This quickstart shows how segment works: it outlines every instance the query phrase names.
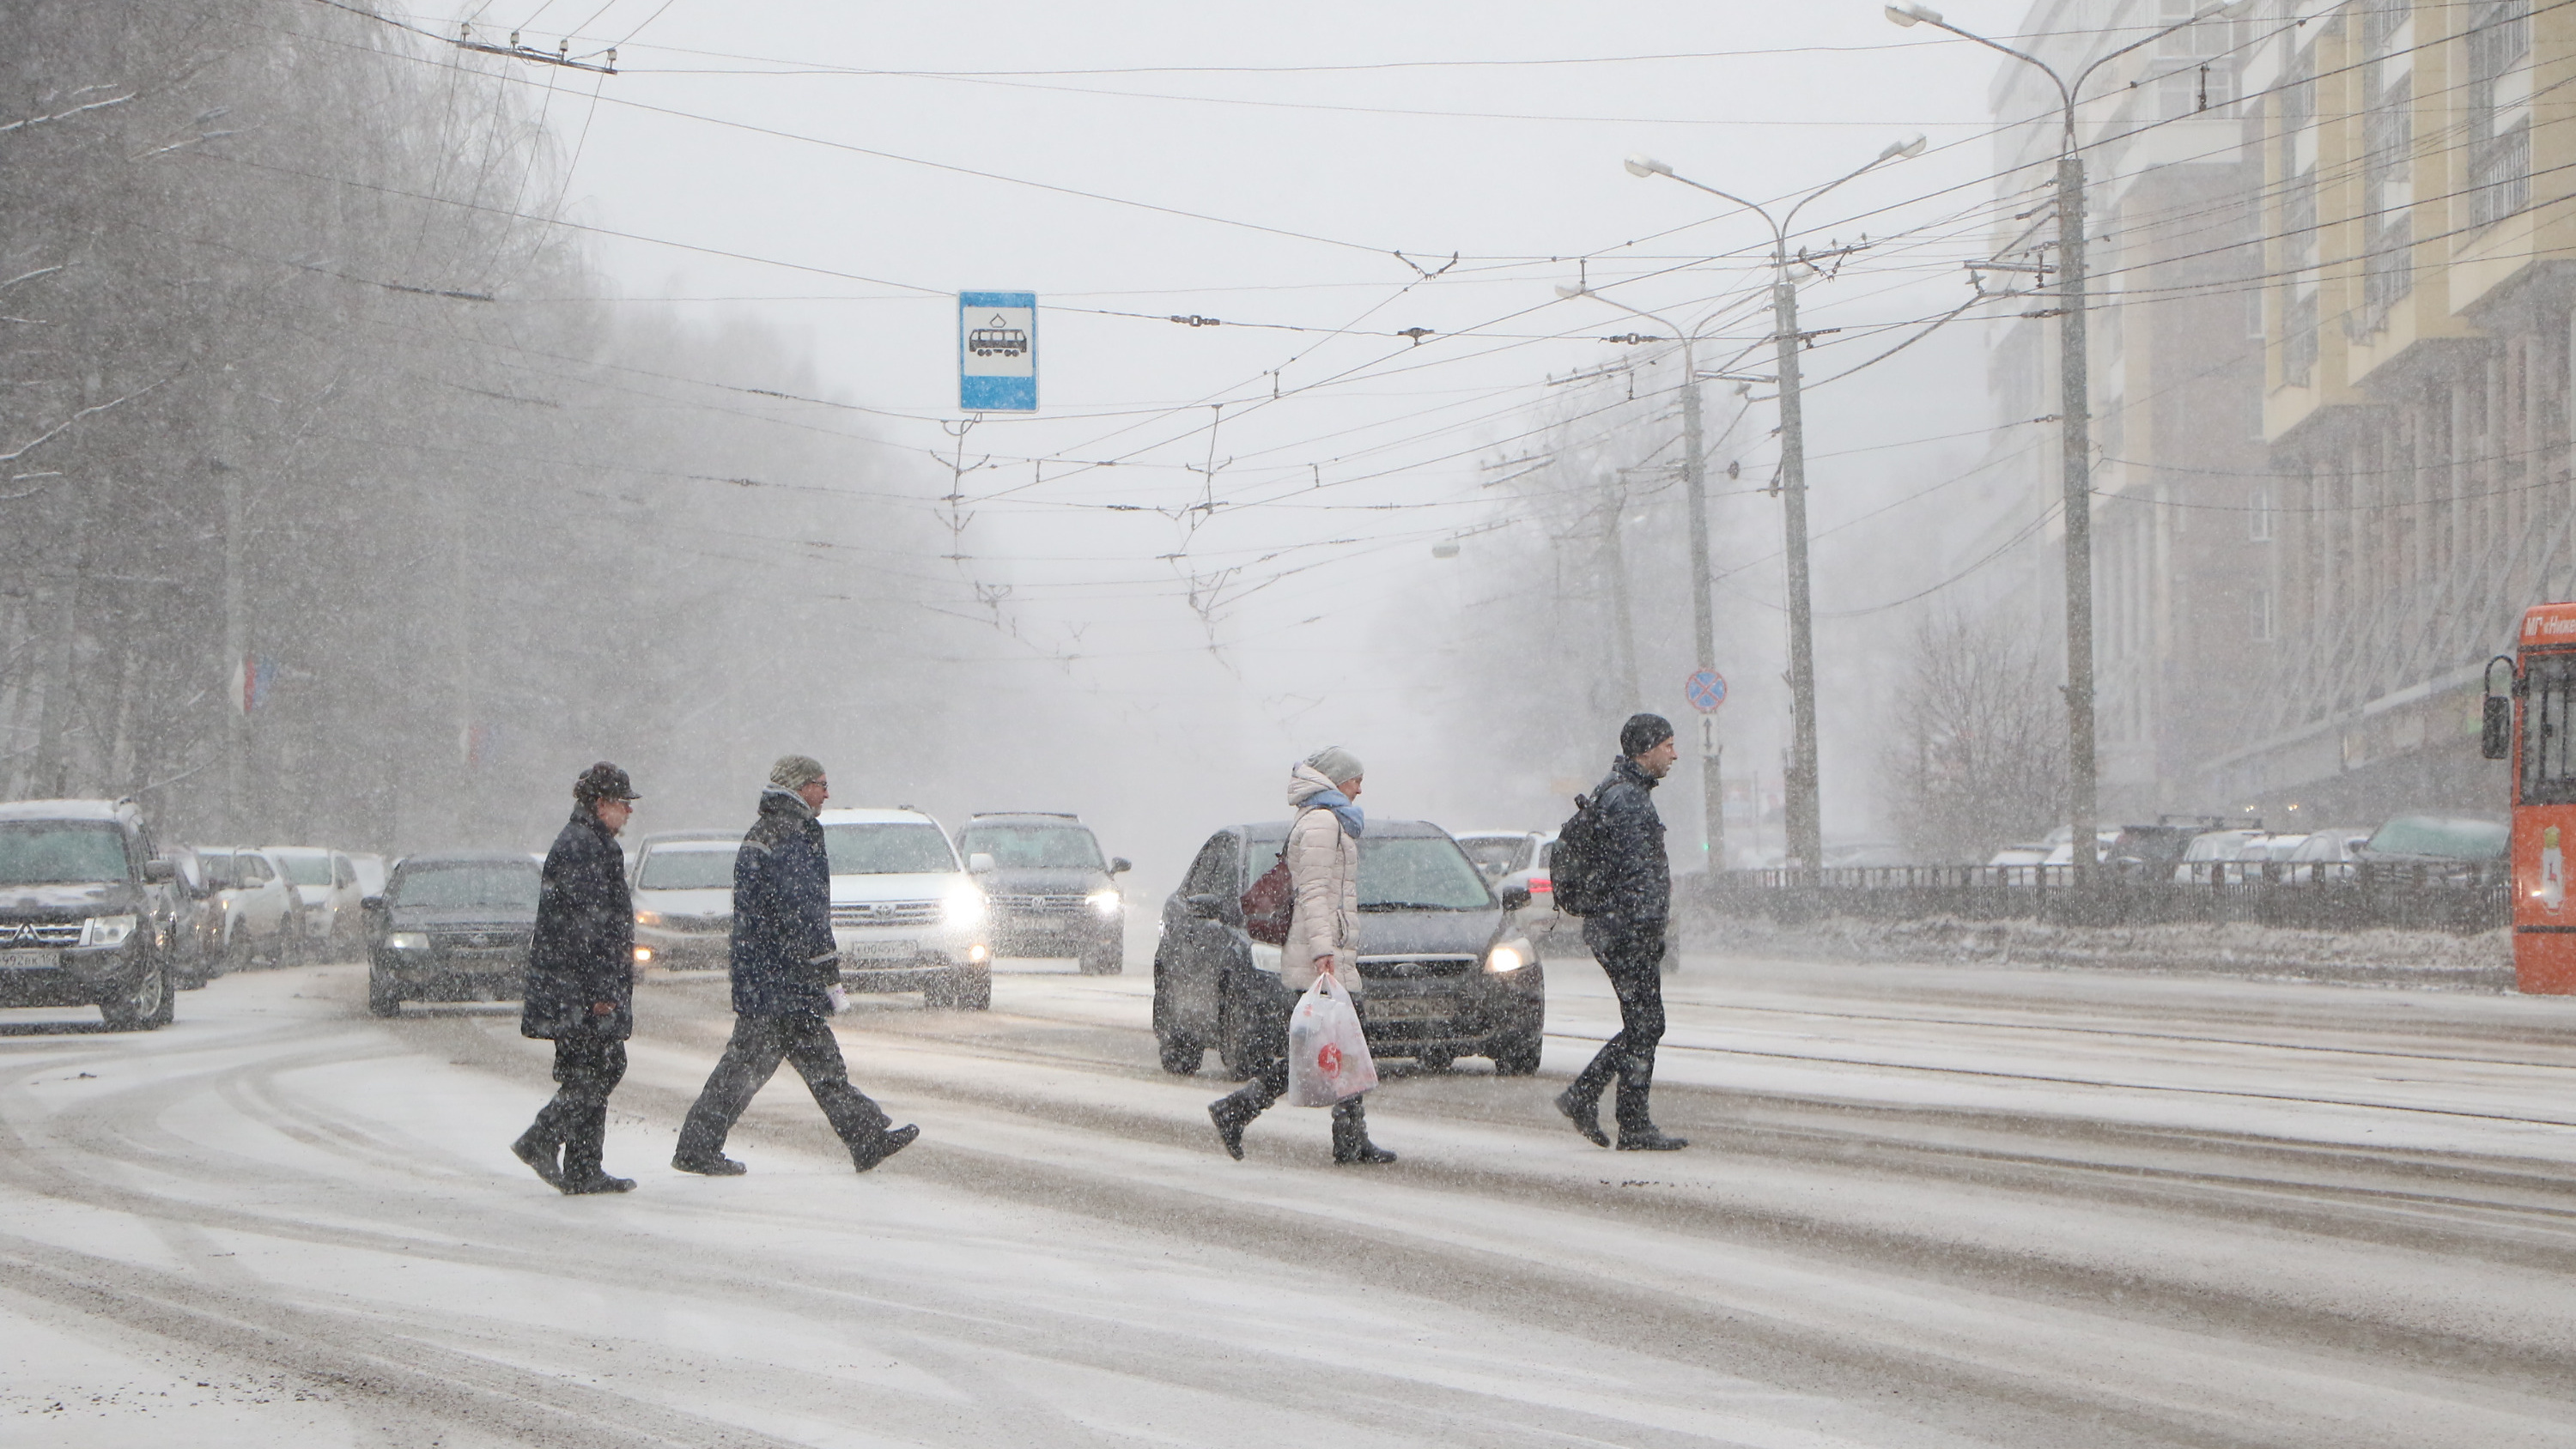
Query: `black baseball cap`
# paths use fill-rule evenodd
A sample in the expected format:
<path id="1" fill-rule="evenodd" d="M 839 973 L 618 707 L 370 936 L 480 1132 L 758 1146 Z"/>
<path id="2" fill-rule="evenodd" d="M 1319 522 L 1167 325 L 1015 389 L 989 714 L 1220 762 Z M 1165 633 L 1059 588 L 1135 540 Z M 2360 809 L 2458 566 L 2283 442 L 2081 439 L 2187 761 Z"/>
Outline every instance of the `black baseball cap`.
<path id="1" fill-rule="evenodd" d="M 640 799 L 633 789 L 631 780 L 626 770 L 603 760 L 586 769 L 575 783 L 574 794 L 577 801 L 623 800 L 628 801 Z"/>

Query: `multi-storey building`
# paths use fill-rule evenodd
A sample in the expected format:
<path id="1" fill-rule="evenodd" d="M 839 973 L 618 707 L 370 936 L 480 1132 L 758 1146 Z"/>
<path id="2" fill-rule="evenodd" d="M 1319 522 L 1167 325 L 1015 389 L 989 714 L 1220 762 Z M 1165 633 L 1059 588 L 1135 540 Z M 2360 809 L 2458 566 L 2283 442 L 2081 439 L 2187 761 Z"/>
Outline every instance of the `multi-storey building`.
<path id="1" fill-rule="evenodd" d="M 2263 13 L 2247 71 L 2247 145 L 2259 153 L 2264 336 L 2261 419 L 2271 459 L 2242 489 L 2263 522 L 2260 619 L 2269 652 L 2262 695 L 2232 726 L 2238 741 L 2209 762 L 2213 794 L 2361 817 L 2408 805 L 2500 809 L 2503 783 L 2474 747 L 2482 665 L 2512 643 L 2514 624 L 2527 604 L 2576 594 L 2569 456 L 2569 328 L 2576 287 L 2576 159 L 2576 7 L 2530 0 L 2348 0 L 2337 5 L 2286 0 Z"/>

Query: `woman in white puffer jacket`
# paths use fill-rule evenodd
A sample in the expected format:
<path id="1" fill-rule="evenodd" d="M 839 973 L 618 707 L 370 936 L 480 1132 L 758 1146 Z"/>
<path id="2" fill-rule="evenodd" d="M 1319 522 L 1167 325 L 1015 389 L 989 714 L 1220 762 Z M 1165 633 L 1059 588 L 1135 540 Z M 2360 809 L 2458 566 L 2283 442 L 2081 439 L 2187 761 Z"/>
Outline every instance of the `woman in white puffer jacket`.
<path id="1" fill-rule="evenodd" d="M 1363 989 L 1358 966 L 1361 924 L 1358 908 L 1359 839 L 1366 822 L 1355 800 L 1362 791 L 1362 765 L 1349 750 L 1332 746 L 1292 768 L 1286 799 L 1297 813 L 1284 846 L 1294 900 L 1280 965 L 1282 983 L 1300 994 L 1328 971 L 1357 999 Z M 1244 1128 L 1286 1091 L 1287 1061 L 1281 1055 L 1260 1068 L 1241 1088 L 1211 1104 L 1210 1115 L 1229 1154 L 1240 1161 Z M 1394 1161 L 1396 1155 L 1369 1142 L 1362 1096 L 1352 1096 L 1332 1108 L 1332 1150 L 1337 1164 L 1376 1164 Z M 1256 1038 L 1284 1049 L 1286 1023 Z"/>

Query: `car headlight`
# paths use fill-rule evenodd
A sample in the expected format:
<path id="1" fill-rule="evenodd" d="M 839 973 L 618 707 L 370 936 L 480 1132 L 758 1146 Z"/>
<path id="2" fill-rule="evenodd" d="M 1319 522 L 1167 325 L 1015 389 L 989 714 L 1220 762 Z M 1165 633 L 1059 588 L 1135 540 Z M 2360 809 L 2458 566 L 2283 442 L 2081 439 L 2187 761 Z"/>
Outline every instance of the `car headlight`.
<path id="1" fill-rule="evenodd" d="M 1535 959 L 1534 949 L 1526 939 L 1516 939 L 1492 947 L 1486 956 L 1485 968 L 1488 972 L 1500 974 L 1516 971 Z"/>
<path id="2" fill-rule="evenodd" d="M 982 892 L 969 883 L 950 890 L 944 901 L 944 918 L 950 926 L 969 927 L 980 925 L 985 918 L 986 900 Z"/>
<path id="3" fill-rule="evenodd" d="M 387 944 L 390 949 L 401 951 L 424 951 L 429 949 L 430 942 L 425 932 L 392 932 L 387 939 Z"/>
<path id="4" fill-rule="evenodd" d="M 86 947 L 119 947 L 133 935 L 138 925 L 138 916 L 131 914 L 89 917 L 84 921 L 79 944 Z"/>
<path id="5" fill-rule="evenodd" d="M 665 918 L 660 912 L 640 909 L 634 912 L 635 925 L 649 927 L 659 927 L 665 924 Z"/>
<path id="6" fill-rule="evenodd" d="M 1087 901 L 1093 911 L 1103 917 L 1115 915 L 1121 907 L 1122 897 L 1116 889 L 1104 888 L 1088 894 Z"/>

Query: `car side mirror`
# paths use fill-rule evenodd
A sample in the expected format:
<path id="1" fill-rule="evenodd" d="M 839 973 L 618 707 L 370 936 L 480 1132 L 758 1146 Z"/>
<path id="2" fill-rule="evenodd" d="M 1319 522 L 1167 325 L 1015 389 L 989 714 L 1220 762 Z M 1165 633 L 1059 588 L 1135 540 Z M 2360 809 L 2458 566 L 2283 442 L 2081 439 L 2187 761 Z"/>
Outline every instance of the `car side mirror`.
<path id="1" fill-rule="evenodd" d="M 363 896 L 360 903 L 362 909 L 368 911 L 382 911 L 385 907 L 384 896 L 378 895 Z"/>
<path id="2" fill-rule="evenodd" d="M 1186 898 L 1184 903 L 1193 917 L 1215 921 L 1224 920 L 1228 903 L 1223 896 L 1212 894 L 1195 894 Z"/>
<path id="3" fill-rule="evenodd" d="M 177 879 L 177 871 L 175 863 L 167 859 L 157 858 L 145 861 L 142 870 L 142 877 L 146 882 L 165 883 Z"/>
<path id="4" fill-rule="evenodd" d="M 968 856 L 968 869 L 970 873 L 978 874 L 989 873 L 996 868 L 995 858 L 991 854 L 984 852 L 974 852 Z"/>
<path id="5" fill-rule="evenodd" d="M 1505 887 L 1501 893 L 1501 901 L 1504 909 L 1515 911 L 1527 907 L 1532 899 L 1532 894 L 1526 886 L 1516 884 Z"/>
<path id="6" fill-rule="evenodd" d="M 1122 857 L 1113 857 L 1110 862 L 1109 874 L 1113 876 L 1133 870 L 1132 862 Z"/>
<path id="7" fill-rule="evenodd" d="M 2481 737 L 2481 751 L 2484 758 L 2490 760 L 2504 760 L 2510 757 L 2512 722 L 2512 700 L 2490 694 L 2482 700 Z"/>

